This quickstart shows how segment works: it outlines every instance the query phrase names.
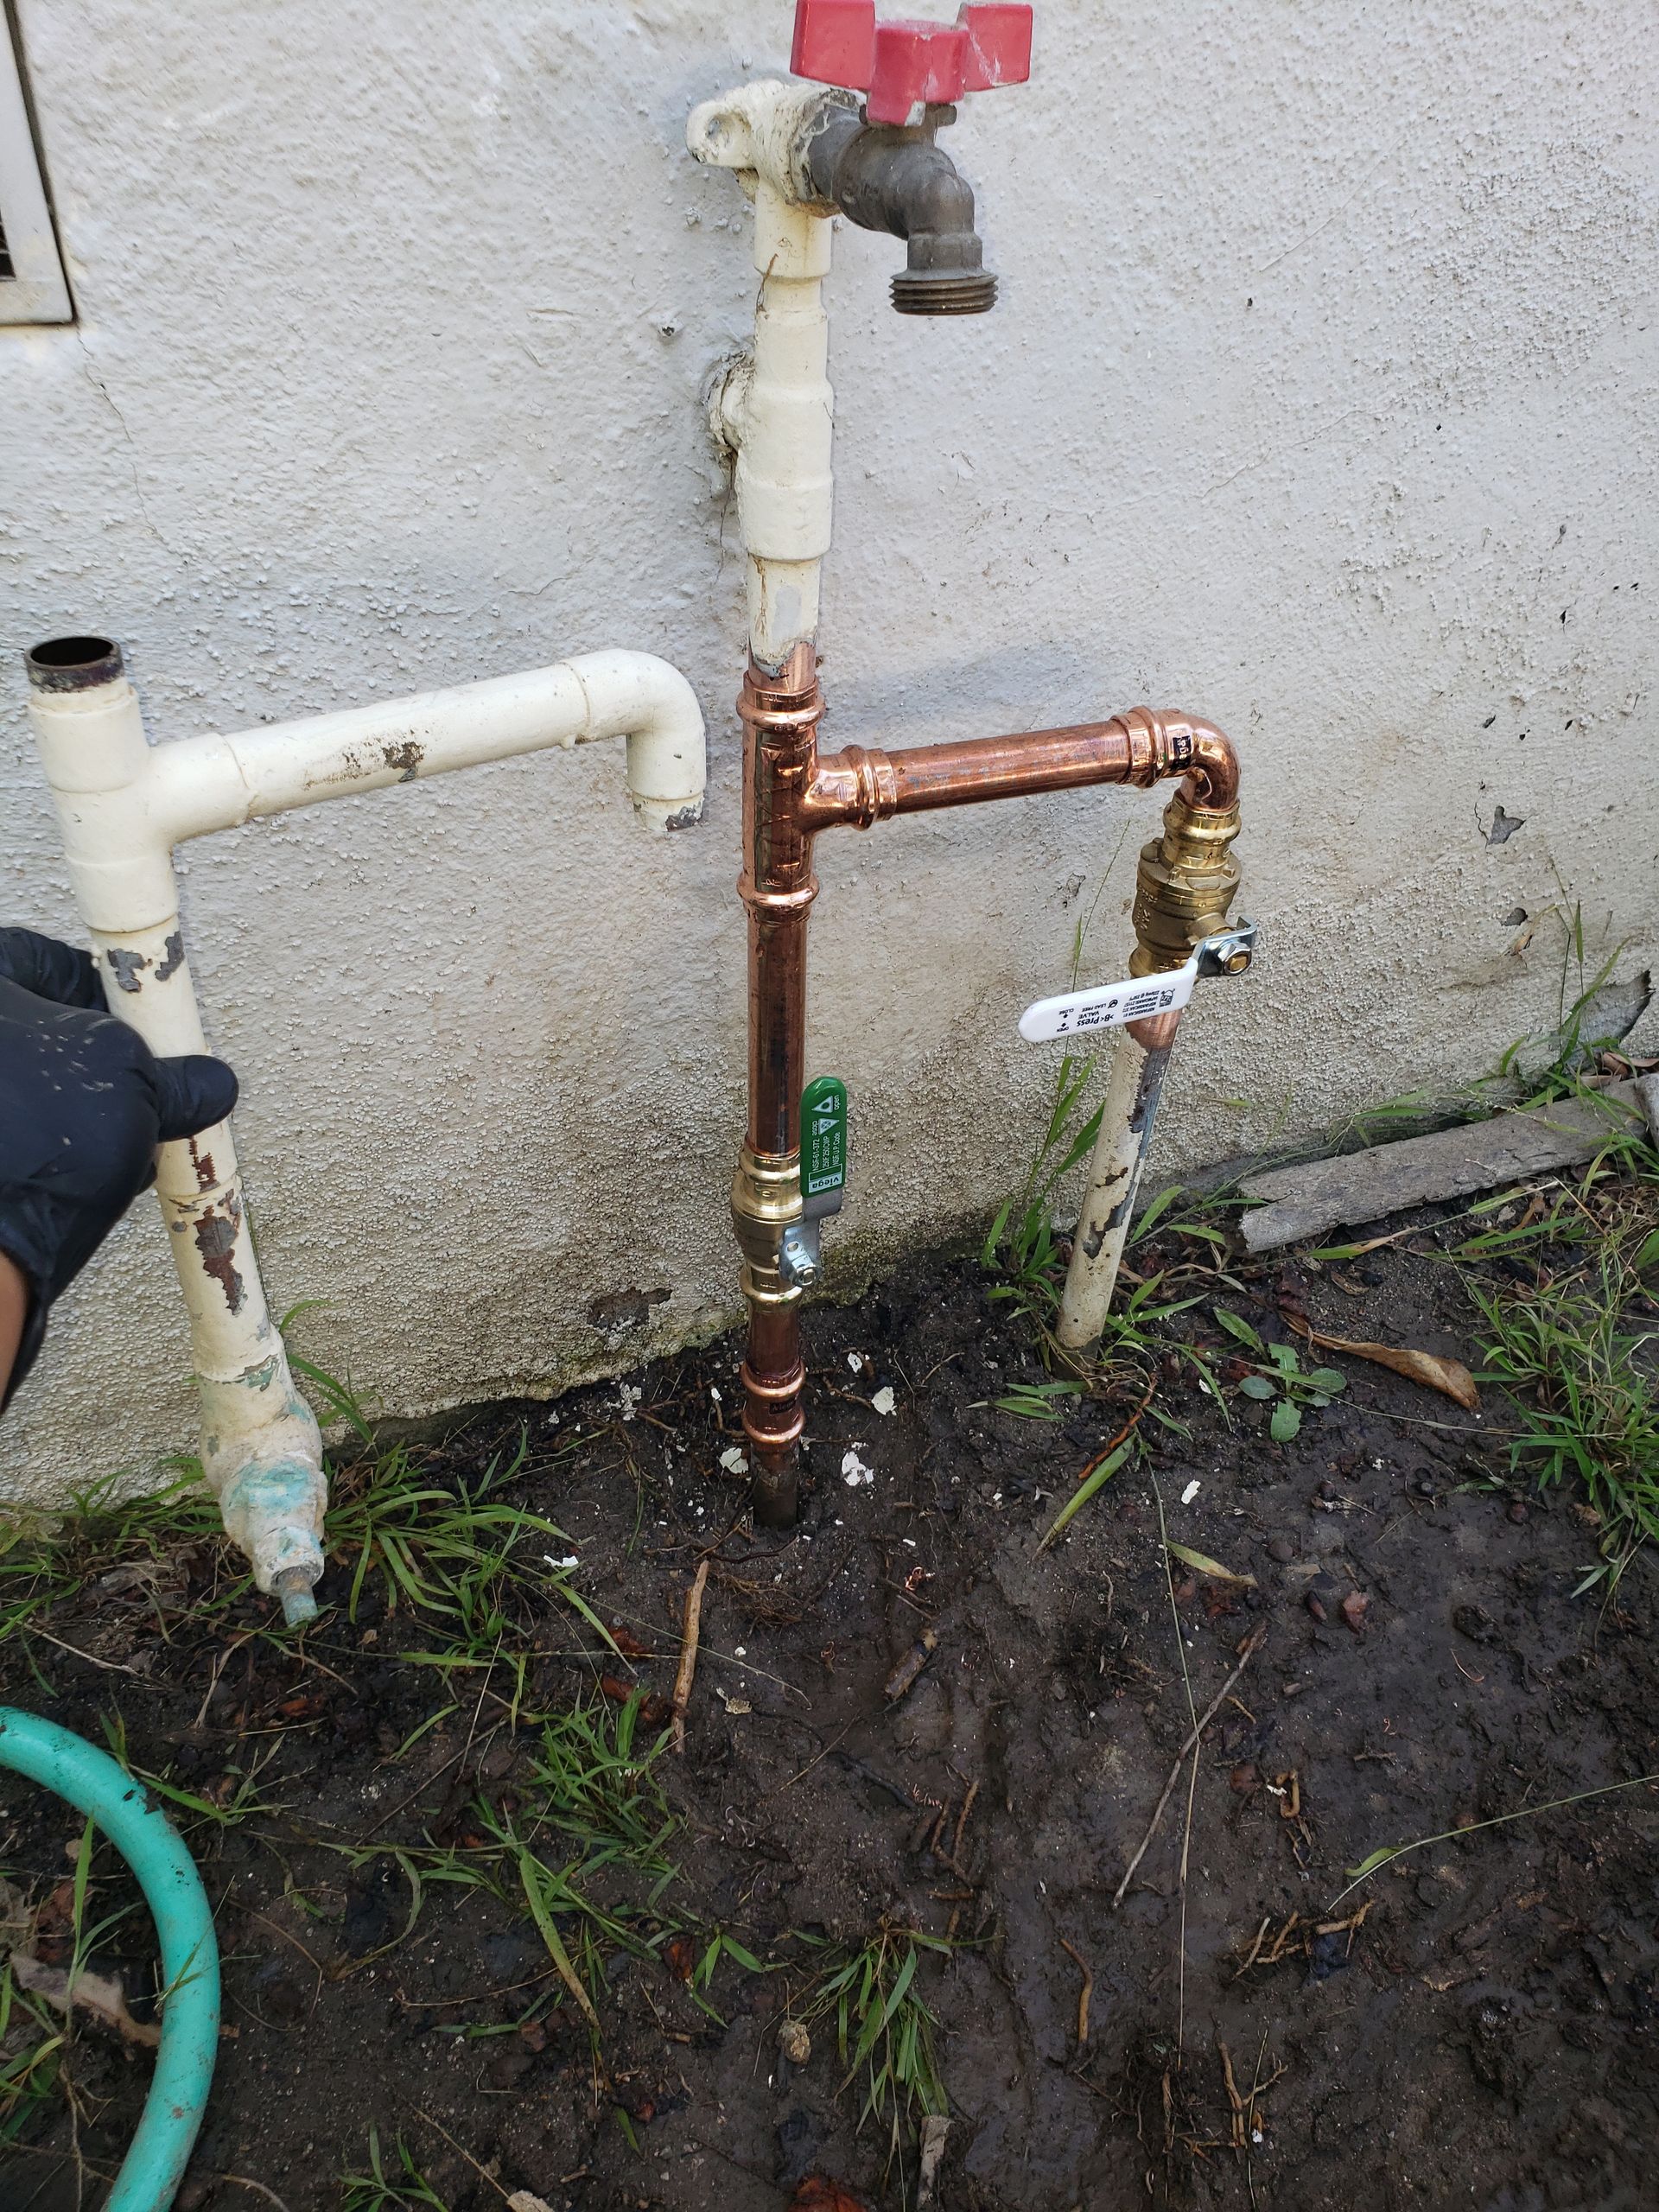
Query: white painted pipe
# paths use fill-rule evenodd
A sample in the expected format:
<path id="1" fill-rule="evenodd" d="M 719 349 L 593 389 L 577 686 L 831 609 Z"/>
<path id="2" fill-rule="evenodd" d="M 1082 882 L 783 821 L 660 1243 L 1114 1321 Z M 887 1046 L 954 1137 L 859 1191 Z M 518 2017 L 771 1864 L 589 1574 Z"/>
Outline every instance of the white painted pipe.
<path id="1" fill-rule="evenodd" d="M 711 412 L 716 437 L 733 451 L 740 531 L 748 559 L 750 652 L 768 671 L 779 671 L 796 643 L 814 641 L 818 626 L 821 568 L 832 538 L 833 391 L 828 378 L 828 321 L 822 295 L 831 257 L 831 210 L 811 200 L 804 168 L 805 135 L 831 96 L 820 87 L 768 80 L 740 88 L 696 108 L 688 124 L 688 146 L 706 164 L 734 168 L 754 205 L 753 260 L 760 279 L 752 345 L 728 369 L 713 396 Z"/>
<path id="2" fill-rule="evenodd" d="M 1094 1344 L 1104 1330 L 1133 1215 L 1135 1200 L 1150 1143 L 1170 1049 L 1168 1043 L 1149 1052 L 1127 1027 L 1117 1033 L 1100 1122 L 1056 1326 L 1058 1342 L 1076 1350 Z"/>
<path id="3" fill-rule="evenodd" d="M 184 950 L 171 848 L 177 842 L 283 810 L 527 752 L 625 735 L 627 784 L 642 819 L 660 832 L 698 819 L 706 776 L 703 721 L 690 683 L 671 665 L 647 654 L 613 651 L 580 657 L 546 669 L 226 736 L 208 734 L 151 747 L 118 650 L 96 639 L 67 639 L 30 655 L 30 717 L 60 822 L 73 890 L 90 933 L 109 1004 L 161 1057 L 208 1051 Z M 189 1317 L 202 1408 L 201 1464 L 231 1535 L 248 1554 L 260 1590 L 277 1594 L 290 1621 L 315 1614 L 326 1497 L 319 1427 L 296 1388 L 263 1288 L 228 1122 L 157 1151 L 157 1191 Z"/>

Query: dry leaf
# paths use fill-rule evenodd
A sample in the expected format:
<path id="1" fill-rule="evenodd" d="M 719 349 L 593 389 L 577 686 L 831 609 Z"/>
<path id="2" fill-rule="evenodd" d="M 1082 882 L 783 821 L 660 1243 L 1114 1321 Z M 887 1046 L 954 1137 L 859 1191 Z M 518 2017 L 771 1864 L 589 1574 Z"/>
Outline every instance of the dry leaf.
<path id="1" fill-rule="evenodd" d="M 507 2198 L 508 2212 L 552 2212 L 552 2208 L 545 2200 L 528 2190 L 517 2190 Z"/>
<path id="2" fill-rule="evenodd" d="M 1166 1547 L 1168 1552 L 1196 1572 L 1211 1578 L 1245 1587 L 1256 1587 L 1255 1580 L 1251 1574 L 1236 1573 L 1204 1554 L 1171 1541 Z"/>
<path id="3" fill-rule="evenodd" d="M 920 2212 L 936 2204 L 938 2175 L 951 2122 L 947 2117 L 929 2114 L 922 2122 L 917 2203 Z"/>
<path id="4" fill-rule="evenodd" d="M 162 2038 L 159 2025 L 137 2022 L 130 2012 L 120 1982 L 116 1979 L 82 1970 L 72 1985 L 67 1969 L 48 1966 L 25 1954 L 13 1953 L 10 1962 L 13 1976 L 20 1986 L 39 1995 L 66 2015 L 77 2005 L 118 2029 L 124 2040 L 149 2048 L 157 2048 Z"/>
<path id="5" fill-rule="evenodd" d="M 1376 1342 L 1348 1340 L 1320 1332 L 1288 1314 L 1285 1319 L 1314 1346 L 1363 1358 L 1387 1368 L 1448 1396 L 1471 1412 L 1478 1409 L 1478 1387 L 1470 1370 L 1459 1362 L 1408 1347 L 1395 1347 Z"/>
<path id="6" fill-rule="evenodd" d="M 810 2176 L 802 2181 L 790 2203 L 789 2212 L 868 2212 L 864 2202 L 838 2183 L 817 2176 Z"/>

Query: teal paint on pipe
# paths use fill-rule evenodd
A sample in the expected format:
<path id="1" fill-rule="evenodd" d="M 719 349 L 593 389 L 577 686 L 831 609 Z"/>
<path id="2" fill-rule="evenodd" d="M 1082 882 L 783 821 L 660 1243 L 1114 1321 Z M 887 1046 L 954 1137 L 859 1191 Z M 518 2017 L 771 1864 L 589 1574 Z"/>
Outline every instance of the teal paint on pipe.
<path id="1" fill-rule="evenodd" d="M 211 1910 L 192 1859 L 169 1821 L 147 1790 L 106 1753 L 54 1723 L 16 1708 L 0 1707 L 0 1765 L 38 1783 L 90 1816 L 126 1861 L 145 1895 L 159 1934 L 165 2003 L 151 2088 L 137 2132 L 103 2212 L 169 2212 L 194 2145 L 209 2095 L 217 2055 L 219 2012 L 219 1964 Z"/>

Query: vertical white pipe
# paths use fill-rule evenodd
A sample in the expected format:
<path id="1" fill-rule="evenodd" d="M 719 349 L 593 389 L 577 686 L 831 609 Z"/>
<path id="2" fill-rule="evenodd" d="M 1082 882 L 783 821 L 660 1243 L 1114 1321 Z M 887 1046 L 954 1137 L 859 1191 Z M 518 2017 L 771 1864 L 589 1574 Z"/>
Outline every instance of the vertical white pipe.
<path id="1" fill-rule="evenodd" d="M 201 1464 L 229 1532 L 248 1554 L 260 1590 L 277 1595 L 290 1622 L 315 1614 L 312 1588 L 322 1571 L 322 1517 L 327 1498 L 318 1424 L 296 1388 L 261 1283 L 228 1122 L 156 1153 L 156 1189 L 189 1319 L 202 1408 Z M 85 687 L 32 690 L 30 717 L 63 828 L 72 879 L 111 1011 L 135 1029 L 159 1058 L 208 1051 L 184 950 L 169 851 L 137 833 L 126 847 L 108 853 L 104 833 L 124 798 L 142 814 L 149 755 L 137 699 L 116 657 L 111 679 Z"/>
<path id="2" fill-rule="evenodd" d="M 1056 1328 L 1058 1341 L 1075 1350 L 1092 1344 L 1103 1332 L 1132 1219 L 1135 1199 L 1150 1141 L 1170 1047 L 1166 1045 L 1148 1052 L 1127 1028 L 1118 1033 Z"/>
<path id="3" fill-rule="evenodd" d="M 761 281 L 755 319 L 752 363 L 728 425 L 736 448 L 735 479 L 740 527 L 748 560 L 748 607 L 751 652 L 769 671 L 779 670 L 796 643 L 815 639 L 818 625 L 821 568 L 832 540 L 833 392 L 828 377 L 828 322 L 821 290 L 830 265 L 830 223 L 791 201 L 763 175 L 754 190 L 753 262 Z"/>

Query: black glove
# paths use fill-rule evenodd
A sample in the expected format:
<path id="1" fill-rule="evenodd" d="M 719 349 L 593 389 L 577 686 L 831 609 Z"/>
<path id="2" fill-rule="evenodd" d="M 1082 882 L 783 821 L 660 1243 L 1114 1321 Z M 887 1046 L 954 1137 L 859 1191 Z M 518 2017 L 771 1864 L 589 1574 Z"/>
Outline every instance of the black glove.
<path id="1" fill-rule="evenodd" d="M 158 1060 L 136 1032 L 106 1011 L 96 968 L 91 956 L 26 930 L 0 928 L 0 1250 L 16 1265 L 30 1286 L 30 1310 L 10 1382 L 14 1390 L 37 1353 L 51 1303 L 68 1285 L 134 1198 L 153 1181 L 155 1146 L 196 1134 L 229 1116 L 238 1091 L 231 1068 L 205 1055 Z"/>

